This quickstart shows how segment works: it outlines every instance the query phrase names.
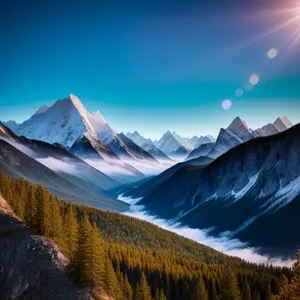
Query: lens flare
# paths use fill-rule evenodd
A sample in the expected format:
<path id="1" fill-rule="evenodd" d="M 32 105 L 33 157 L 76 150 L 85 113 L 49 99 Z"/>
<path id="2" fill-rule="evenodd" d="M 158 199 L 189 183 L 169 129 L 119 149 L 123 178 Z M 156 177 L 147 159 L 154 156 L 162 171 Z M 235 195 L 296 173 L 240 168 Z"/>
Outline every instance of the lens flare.
<path id="1" fill-rule="evenodd" d="M 269 35 L 281 32 L 282 34 L 282 40 L 285 46 L 291 47 L 300 41 L 300 0 L 294 1 L 290 0 L 278 1 L 279 4 L 275 6 L 271 9 L 268 9 L 259 14 L 258 18 L 273 18 L 276 25 L 271 28 L 255 39 L 259 40 Z M 273 48 L 274 49 L 270 49 L 271 53 L 271 58 L 268 53 L 269 58 L 274 59 L 277 55 L 277 50 Z"/>
<path id="2" fill-rule="evenodd" d="M 255 74 L 252 74 L 249 79 L 249 82 L 254 86 L 258 84 L 259 82 L 259 78 L 260 80 L 259 75 Z"/>
<path id="3" fill-rule="evenodd" d="M 232 105 L 232 102 L 231 101 L 227 99 L 228 100 L 224 100 L 222 104 L 223 109 L 226 110 L 230 109 Z"/>
<path id="4" fill-rule="evenodd" d="M 235 93 L 237 97 L 242 97 L 244 93 L 243 89 L 237 89 Z"/>
<path id="5" fill-rule="evenodd" d="M 277 57 L 278 53 L 278 50 L 274 48 L 272 48 L 268 51 L 267 55 L 269 59 L 273 59 Z"/>

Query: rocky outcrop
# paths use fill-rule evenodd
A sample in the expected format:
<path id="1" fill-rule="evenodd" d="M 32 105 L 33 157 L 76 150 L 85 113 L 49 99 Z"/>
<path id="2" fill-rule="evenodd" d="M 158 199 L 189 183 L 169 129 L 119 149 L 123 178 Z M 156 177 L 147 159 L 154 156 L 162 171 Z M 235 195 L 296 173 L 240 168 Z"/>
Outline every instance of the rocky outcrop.
<path id="1" fill-rule="evenodd" d="M 87 291 L 82 291 L 74 281 L 70 274 L 66 273 L 66 267 L 68 263 L 68 259 L 64 256 L 55 243 L 47 238 L 34 235 L 31 230 L 23 225 L 13 213 L 4 199 L 0 196 L 0 282 L 1 292 L 0 299 L 6 300 L 31 299 L 36 299 L 40 300 L 47 299 L 56 300 L 92 299 Z"/>

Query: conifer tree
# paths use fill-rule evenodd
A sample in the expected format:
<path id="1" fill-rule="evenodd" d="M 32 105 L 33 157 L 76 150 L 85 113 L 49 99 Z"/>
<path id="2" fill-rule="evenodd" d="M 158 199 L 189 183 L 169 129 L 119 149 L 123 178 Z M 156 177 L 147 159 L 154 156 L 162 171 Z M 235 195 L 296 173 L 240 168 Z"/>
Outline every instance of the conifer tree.
<path id="1" fill-rule="evenodd" d="M 245 300 L 250 300 L 252 299 L 251 294 L 251 290 L 247 280 L 245 280 L 242 288 L 242 299 Z"/>
<path id="2" fill-rule="evenodd" d="M 33 186 L 29 186 L 27 190 L 27 197 L 25 203 L 25 221 L 28 226 L 35 228 L 37 227 L 37 203 L 35 187 Z"/>
<path id="3" fill-rule="evenodd" d="M 166 298 L 162 289 L 159 290 L 158 288 L 156 291 L 155 298 L 155 300 L 166 300 Z"/>
<path id="4" fill-rule="evenodd" d="M 133 291 L 128 279 L 127 274 L 125 274 L 124 281 L 124 299 L 128 300 L 132 300 L 133 298 Z"/>
<path id="5" fill-rule="evenodd" d="M 202 277 L 200 276 L 198 280 L 195 288 L 194 297 L 193 299 L 198 300 L 208 300 L 209 298 L 208 293 L 206 289 L 205 284 Z"/>
<path id="6" fill-rule="evenodd" d="M 106 266 L 105 271 L 106 269 L 105 284 L 106 290 L 109 295 L 115 299 L 119 299 L 121 293 L 118 280 L 111 261 L 108 256 L 107 258 L 106 261 Z"/>
<path id="7" fill-rule="evenodd" d="M 294 275 L 290 284 L 286 280 L 281 287 L 279 295 L 273 296 L 272 296 L 271 300 L 296 300 L 300 299 L 300 250 L 298 250 L 297 255 L 297 260 L 293 268 Z"/>
<path id="8" fill-rule="evenodd" d="M 47 190 L 43 185 L 39 185 L 37 188 L 36 196 L 37 200 L 37 228 L 39 233 L 46 236 L 50 236 L 51 218 L 51 211 L 50 194 Z"/>
<path id="9" fill-rule="evenodd" d="M 58 198 L 54 197 L 51 202 L 51 218 L 50 233 L 50 237 L 54 239 L 54 241 L 58 243 L 58 245 L 63 246 L 63 222 L 60 209 L 58 202 Z"/>
<path id="10" fill-rule="evenodd" d="M 135 294 L 135 300 L 152 300 L 151 291 L 147 281 L 146 276 L 144 272 L 142 272 L 140 281 L 139 282 L 137 285 L 136 291 Z"/>
<path id="11" fill-rule="evenodd" d="M 79 227 L 74 210 L 73 206 L 71 202 L 68 202 L 66 209 L 64 213 L 63 223 L 64 233 L 64 242 L 66 255 L 70 258 L 71 262 L 74 262 L 75 257 L 78 247 L 78 231 Z"/>
<path id="12" fill-rule="evenodd" d="M 103 284 L 104 268 L 104 245 L 98 229 L 95 223 L 91 225 L 86 215 L 81 222 L 81 226 L 80 233 L 81 233 L 76 265 L 79 266 L 82 284 L 83 283 L 94 286 Z"/>
<path id="13" fill-rule="evenodd" d="M 215 280 L 213 279 L 211 280 L 210 291 L 210 299 L 217 300 L 219 300 L 219 298 L 216 287 Z"/>
<path id="14" fill-rule="evenodd" d="M 222 291 L 221 298 L 223 300 L 240 300 L 242 299 L 236 278 L 233 272 L 231 272 L 228 270 L 226 270 L 223 277 Z"/>

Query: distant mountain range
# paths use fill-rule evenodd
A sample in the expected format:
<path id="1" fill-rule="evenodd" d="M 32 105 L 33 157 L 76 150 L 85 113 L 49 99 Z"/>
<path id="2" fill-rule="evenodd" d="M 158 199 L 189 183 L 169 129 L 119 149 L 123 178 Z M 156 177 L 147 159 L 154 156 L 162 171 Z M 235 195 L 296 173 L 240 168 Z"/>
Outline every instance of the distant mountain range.
<path id="1" fill-rule="evenodd" d="M 71 199 L 76 202 L 87 205 L 91 205 L 98 208 L 116 211 L 124 211 L 128 206 L 124 203 L 101 196 L 103 190 L 111 188 L 121 184 L 106 175 L 92 167 L 77 157 L 71 154 L 60 145 L 54 145 L 35 140 L 30 140 L 24 137 L 18 137 L 9 129 L 0 122 L 0 168 L 13 178 L 24 178 L 36 184 L 43 184 L 52 192 L 60 196 L 64 199 Z"/>
<path id="2" fill-rule="evenodd" d="M 105 120 L 99 111 L 90 115 L 77 97 L 72 94 L 65 99 L 56 101 L 53 105 L 40 107 L 31 118 L 20 124 L 13 121 L 0 124 L 0 167 L 11 176 L 25 178 L 32 182 L 45 184 L 52 192 L 65 198 L 104 209 L 119 211 L 125 210 L 128 206 L 124 203 L 110 199 L 108 190 L 125 192 L 124 196 L 143 199 L 139 201 L 150 211 L 162 217 L 186 224 L 192 227 L 209 229 L 216 235 L 225 232 L 278 255 L 281 244 L 286 254 L 293 253 L 296 249 L 295 240 L 288 231 L 298 216 L 300 193 L 300 166 L 299 125 L 293 126 L 287 117 L 276 118 L 275 122 L 254 130 L 248 127 L 245 121 L 237 116 L 227 128 L 221 128 L 216 140 L 210 135 L 188 138 L 182 137 L 175 132 L 168 131 L 156 142 L 142 136 L 136 131 L 132 133 L 117 133 Z M 275 222 L 282 222 L 279 229 Z M 261 234 L 257 235 L 258 226 Z M 152 178 L 146 178 L 154 175 L 159 175 Z M 272 226 L 275 230 L 270 233 Z"/>
<path id="3" fill-rule="evenodd" d="M 237 119 L 233 124 L 238 125 L 235 129 L 240 128 L 241 132 L 235 131 L 240 137 L 235 136 L 229 129 L 222 129 L 216 143 L 221 150 L 220 145 L 227 146 L 221 141 L 220 136 L 226 140 L 230 140 L 230 146 L 237 142 L 236 146 L 207 165 L 197 165 L 186 163 L 177 165 L 154 178 L 126 192 L 123 196 L 143 199 L 138 203 L 145 205 L 146 209 L 158 216 L 188 225 L 194 228 L 210 229 L 210 233 L 216 235 L 224 233 L 248 242 L 253 246 L 259 247 L 268 253 L 276 255 L 292 255 L 297 249 L 299 245 L 297 222 L 300 209 L 300 124 L 280 133 L 267 137 L 259 137 L 240 144 L 241 138 L 252 138 L 245 129 L 246 125 Z M 239 127 L 240 123 L 245 127 Z"/>
<path id="4" fill-rule="evenodd" d="M 204 156 L 206 156 L 214 159 L 218 157 L 232 148 L 249 140 L 258 137 L 263 137 L 273 135 L 286 130 L 293 126 L 287 117 L 277 118 L 273 124 L 268 124 L 259 129 L 253 130 L 248 127 L 245 121 L 238 117 L 236 117 L 232 122 L 227 128 L 228 129 L 221 128 L 218 136 L 216 141 L 211 140 L 207 140 L 202 143 L 190 153 L 190 155 L 184 160 L 188 160 Z"/>

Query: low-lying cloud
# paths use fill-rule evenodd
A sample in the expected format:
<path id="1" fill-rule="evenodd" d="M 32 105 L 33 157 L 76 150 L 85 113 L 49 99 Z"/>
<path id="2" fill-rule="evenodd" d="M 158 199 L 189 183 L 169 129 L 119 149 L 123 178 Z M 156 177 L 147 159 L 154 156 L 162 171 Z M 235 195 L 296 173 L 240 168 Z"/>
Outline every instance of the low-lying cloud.
<path id="1" fill-rule="evenodd" d="M 63 172 L 72 174 L 76 174 L 77 172 L 77 168 L 75 164 L 73 164 L 51 157 L 48 157 L 44 158 L 35 158 L 35 160 L 36 160 L 50 169 L 56 172 Z"/>
<path id="2" fill-rule="evenodd" d="M 200 243 L 211 247 L 228 255 L 238 257 L 245 260 L 245 261 L 262 264 L 271 264 L 275 266 L 284 266 L 291 267 L 295 261 L 291 259 L 284 259 L 277 257 L 272 257 L 260 254 L 258 248 L 249 247 L 247 243 L 243 242 L 238 239 L 232 239 L 228 233 L 225 233 L 219 237 L 214 237 L 209 235 L 209 230 L 205 230 L 191 228 L 180 223 L 171 223 L 170 221 L 162 219 L 150 214 L 146 211 L 144 206 L 135 204 L 142 198 L 137 199 L 133 199 L 126 197 L 119 196 L 118 199 L 131 204 L 131 206 L 128 211 L 123 214 L 130 216 L 135 217 L 152 223 L 162 228 L 178 234 L 185 237 Z"/>

